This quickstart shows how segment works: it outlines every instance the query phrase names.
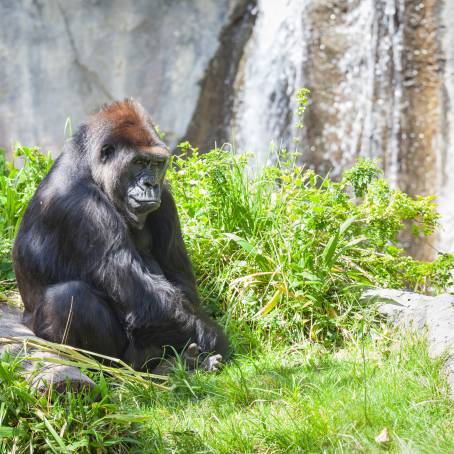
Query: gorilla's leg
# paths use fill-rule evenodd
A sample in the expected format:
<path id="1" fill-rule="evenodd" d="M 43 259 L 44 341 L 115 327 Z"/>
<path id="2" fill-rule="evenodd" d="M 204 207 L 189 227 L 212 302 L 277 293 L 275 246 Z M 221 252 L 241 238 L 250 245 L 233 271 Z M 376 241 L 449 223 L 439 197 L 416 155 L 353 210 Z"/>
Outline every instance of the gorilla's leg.
<path id="1" fill-rule="evenodd" d="M 31 327 L 36 335 L 50 341 L 66 344 L 116 358 L 120 358 L 127 346 L 127 339 L 124 330 L 115 314 L 101 294 L 82 281 L 71 281 L 47 287 L 42 303 L 37 307 L 32 315 Z"/>

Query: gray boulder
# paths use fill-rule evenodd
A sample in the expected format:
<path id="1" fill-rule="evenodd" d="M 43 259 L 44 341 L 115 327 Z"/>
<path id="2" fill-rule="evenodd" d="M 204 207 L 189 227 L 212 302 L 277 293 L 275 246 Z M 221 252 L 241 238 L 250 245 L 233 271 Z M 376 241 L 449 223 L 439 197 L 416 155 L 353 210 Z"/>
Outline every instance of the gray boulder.
<path id="1" fill-rule="evenodd" d="M 23 368 L 23 372 L 29 381 L 32 387 L 44 392 L 51 387 L 60 392 L 64 392 L 67 388 L 67 383 L 71 389 L 76 391 L 92 389 L 95 385 L 91 379 L 81 372 L 79 368 L 60 364 L 52 362 L 58 359 L 58 355 L 54 353 L 37 351 L 36 348 L 33 352 L 33 356 L 42 358 L 42 361 L 24 361 L 22 364 Z M 16 355 L 21 355 L 27 348 L 27 353 L 31 353 L 25 342 L 28 339 L 37 339 L 31 330 L 21 323 L 21 315 L 22 311 L 18 308 L 0 302 L 0 355 L 8 351 Z"/>
<path id="2" fill-rule="evenodd" d="M 413 330 L 417 332 L 427 331 L 427 336 L 429 352 L 433 358 L 445 353 L 448 355 L 445 365 L 445 369 L 450 389 L 450 395 L 454 400 L 454 295 L 445 294 L 433 297 L 410 292 L 388 289 L 375 289 L 367 291 L 363 296 L 364 299 L 377 302 L 379 311 L 388 321 L 401 328 Z"/>

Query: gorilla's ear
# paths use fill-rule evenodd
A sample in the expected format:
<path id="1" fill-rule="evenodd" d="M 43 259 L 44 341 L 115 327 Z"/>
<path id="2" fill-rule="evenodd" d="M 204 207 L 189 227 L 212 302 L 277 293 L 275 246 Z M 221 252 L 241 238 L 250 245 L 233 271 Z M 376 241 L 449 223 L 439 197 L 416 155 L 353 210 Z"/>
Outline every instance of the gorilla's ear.
<path id="1" fill-rule="evenodd" d="M 84 153 L 86 151 L 87 147 L 88 132 L 89 128 L 88 124 L 81 124 L 78 128 L 73 135 L 71 140 L 73 147 L 76 151 L 80 153 Z"/>

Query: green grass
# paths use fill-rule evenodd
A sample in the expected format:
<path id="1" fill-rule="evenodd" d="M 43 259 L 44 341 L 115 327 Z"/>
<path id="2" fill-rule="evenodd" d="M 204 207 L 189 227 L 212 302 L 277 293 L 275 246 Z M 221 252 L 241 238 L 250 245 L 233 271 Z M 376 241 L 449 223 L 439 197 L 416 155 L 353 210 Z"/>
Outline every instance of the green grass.
<path id="1" fill-rule="evenodd" d="M 439 363 L 432 363 L 428 358 L 424 343 L 415 339 L 404 341 L 401 350 L 391 352 L 380 343 L 366 347 L 366 370 L 364 374 L 361 348 L 355 348 L 351 344 L 349 349 L 334 353 L 309 345 L 298 350 L 268 351 L 258 357 L 245 357 L 229 367 L 219 376 L 206 377 L 200 374 L 180 385 L 182 396 L 169 394 L 148 412 L 155 422 L 150 427 L 155 429 L 157 421 L 165 421 L 161 427 L 161 434 L 157 439 L 162 446 L 180 452 L 210 452 L 219 453 L 242 452 L 319 452 L 325 449 L 331 451 L 376 450 L 380 447 L 373 440 L 384 427 L 389 428 L 392 440 L 387 447 L 392 450 L 404 445 L 421 448 L 431 441 L 431 447 L 442 446 L 446 438 L 446 447 L 454 448 L 449 420 L 451 415 L 449 403 L 446 398 L 445 385 L 439 378 Z M 367 386 L 367 411 L 364 404 L 364 386 L 366 380 Z"/>
<path id="2" fill-rule="evenodd" d="M 343 350 L 331 351 L 316 344 L 304 344 L 291 348 L 269 349 L 237 357 L 217 375 L 199 372 L 191 376 L 178 367 L 171 378 L 172 391 L 161 391 L 150 385 L 120 383 L 98 374 L 93 375 L 102 399 L 95 403 L 88 397 L 71 394 L 58 398 L 33 394 L 24 380 L 15 372 L 17 360 L 4 358 L 0 364 L 0 434 L 3 438 L 3 453 L 16 446 L 18 452 L 29 452 L 30 442 L 36 451 L 61 452 L 107 450 L 117 452 L 230 453 L 333 452 L 454 452 L 453 411 L 447 395 L 447 386 L 440 373 L 443 360 L 430 360 L 423 339 L 412 336 L 398 336 L 385 330 L 374 331 L 363 344 L 359 340 L 351 339 Z M 389 432 L 389 442 L 378 444 L 374 438 L 386 427 Z"/>

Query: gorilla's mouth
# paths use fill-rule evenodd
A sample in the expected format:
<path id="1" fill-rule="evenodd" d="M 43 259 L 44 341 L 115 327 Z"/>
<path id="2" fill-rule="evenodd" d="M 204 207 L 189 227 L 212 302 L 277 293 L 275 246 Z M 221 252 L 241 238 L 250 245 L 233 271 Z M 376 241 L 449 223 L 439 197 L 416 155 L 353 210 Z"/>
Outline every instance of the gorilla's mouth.
<path id="1" fill-rule="evenodd" d="M 156 179 L 154 177 L 144 173 L 140 178 L 136 179 L 129 187 L 127 193 L 128 203 L 131 210 L 138 215 L 145 215 L 158 209 L 161 203 L 161 189 L 160 184 L 156 183 Z"/>
<path id="2" fill-rule="evenodd" d="M 160 199 L 157 199 L 152 197 L 148 197 L 145 195 L 133 195 L 129 194 L 128 198 L 129 200 L 129 204 L 135 213 L 147 213 L 155 210 L 159 208 L 161 203 Z"/>

